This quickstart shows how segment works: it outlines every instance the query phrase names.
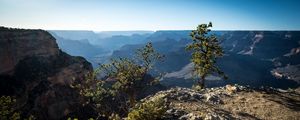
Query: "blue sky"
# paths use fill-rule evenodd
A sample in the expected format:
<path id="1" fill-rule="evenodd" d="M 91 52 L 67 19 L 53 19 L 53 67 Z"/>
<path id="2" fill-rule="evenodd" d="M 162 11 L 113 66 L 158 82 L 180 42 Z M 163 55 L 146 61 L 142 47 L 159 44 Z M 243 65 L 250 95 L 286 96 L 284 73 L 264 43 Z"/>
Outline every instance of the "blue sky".
<path id="1" fill-rule="evenodd" d="M 100 31 L 123 30 L 187 30 L 194 29 L 198 24 L 203 23 L 212 22 L 214 26 L 213 30 L 300 30 L 300 1 L 294 0 L 0 0 L 0 26 L 24 28 L 35 28 L 57 30 L 89 30 Z"/>

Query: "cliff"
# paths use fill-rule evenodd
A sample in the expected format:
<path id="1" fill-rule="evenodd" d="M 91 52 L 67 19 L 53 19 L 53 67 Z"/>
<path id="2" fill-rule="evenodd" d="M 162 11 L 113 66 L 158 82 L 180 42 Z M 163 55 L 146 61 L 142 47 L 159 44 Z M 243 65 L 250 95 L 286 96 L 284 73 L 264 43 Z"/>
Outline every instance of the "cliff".
<path id="1" fill-rule="evenodd" d="M 83 81 L 86 73 L 93 70 L 91 64 L 81 57 L 73 57 L 59 50 L 58 46 L 54 37 L 53 37 L 47 32 L 43 30 L 36 30 L 16 29 L 0 27 L 0 89 L 1 95 L 10 95 L 17 96 L 18 109 L 22 111 L 24 116 L 32 114 L 39 119 L 59 119 L 78 109 L 79 103 L 79 96 L 69 85 L 76 81 Z"/>
<path id="2" fill-rule="evenodd" d="M 12 29 L 2 28 L 4 27 L 0 28 L 0 62 L 1 60 L 0 69 L 0 73 L 3 74 L 13 74 L 13 70 L 15 66 L 18 62 L 26 57 L 33 56 L 45 56 L 43 57 L 55 56 L 59 54 L 59 50 L 57 45 L 53 37 L 49 34 L 44 31 L 40 30 L 34 30 Z"/>

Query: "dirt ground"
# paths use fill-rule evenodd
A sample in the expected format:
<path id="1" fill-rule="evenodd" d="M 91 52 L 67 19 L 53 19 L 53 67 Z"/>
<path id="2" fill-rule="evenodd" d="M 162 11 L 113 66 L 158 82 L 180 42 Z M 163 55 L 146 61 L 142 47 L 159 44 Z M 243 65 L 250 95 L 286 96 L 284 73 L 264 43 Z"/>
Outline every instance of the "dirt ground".
<path id="1" fill-rule="evenodd" d="M 201 116 L 200 118 L 208 118 L 204 116 L 210 113 L 214 113 L 219 116 L 223 116 L 222 118 L 230 119 L 253 120 L 261 119 L 266 120 L 300 120 L 300 89 L 296 92 L 279 92 L 274 91 L 270 92 L 262 91 L 243 91 L 237 92 L 232 95 L 227 95 L 221 96 L 222 104 L 213 104 L 202 101 L 192 102 L 174 101 L 173 105 L 175 108 L 183 110 L 189 113 L 192 113 Z"/>
<path id="2" fill-rule="evenodd" d="M 231 98 L 225 98 L 224 101 L 224 105 L 221 105 L 220 108 L 229 111 L 235 115 L 249 116 L 249 117 L 254 119 L 279 120 L 300 120 L 300 94 L 294 93 L 283 93 L 275 92 L 269 93 L 263 92 L 259 92 L 255 91 L 257 92 L 241 92 L 235 95 Z"/>

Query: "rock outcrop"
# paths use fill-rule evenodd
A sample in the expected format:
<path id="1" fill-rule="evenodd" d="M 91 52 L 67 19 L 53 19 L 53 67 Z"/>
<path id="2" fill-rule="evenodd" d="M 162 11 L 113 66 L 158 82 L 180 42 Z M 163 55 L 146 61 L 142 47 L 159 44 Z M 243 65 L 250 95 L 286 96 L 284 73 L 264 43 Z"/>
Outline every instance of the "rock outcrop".
<path id="1" fill-rule="evenodd" d="M 0 60 L 1 61 L 0 68 L 0 72 L 1 74 L 5 73 L 9 74 L 13 74 L 14 67 L 16 66 L 18 62 L 26 57 L 33 56 L 44 56 L 42 57 L 56 56 L 59 54 L 59 50 L 57 45 L 53 37 L 49 34 L 44 31 L 40 30 L 34 30 L 12 29 L 2 28 L 4 27 L 0 28 Z"/>
<path id="2" fill-rule="evenodd" d="M 78 109 L 79 103 L 79 96 L 77 92 L 68 85 L 72 84 L 75 81 L 83 81 L 86 73 L 92 70 L 91 64 L 81 57 L 73 57 L 59 50 L 55 38 L 50 35 L 49 33 L 43 30 L 36 30 L 16 29 L 0 27 L 0 87 L 1 95 L 12 95 L 17 97 L 17 107 L 21 110 L 23 115 L 26 116 L 31 114 L 40 119 L 59 119 Z"/>
<path id="3" fill-rule="evenodd" d="M 270 119 L 295 120 L 300 117 L 299 111 L 300 99 L 300 93 L 298 89 L 292 90 L 284 90 L 280 89 L 268 88 L 250 89 L 252 88 L 236 85 L 226 85 L 228 86 L 220 87 L 203 89 L 202 91 L 197 91 L 187 88 L 181 88 L 179 87 L 164 91 L 161 91 L 155 94 L 156 95 L 149 96 L 141 100 L 143 104 L 144 103 L 160 97 L 164 100 L 165 104 L 168 108 L 164 115 L 161 119 L 172 120 L 176 119 L 183 120 L 227 120 L 238 119 L 243 120 Z"/>

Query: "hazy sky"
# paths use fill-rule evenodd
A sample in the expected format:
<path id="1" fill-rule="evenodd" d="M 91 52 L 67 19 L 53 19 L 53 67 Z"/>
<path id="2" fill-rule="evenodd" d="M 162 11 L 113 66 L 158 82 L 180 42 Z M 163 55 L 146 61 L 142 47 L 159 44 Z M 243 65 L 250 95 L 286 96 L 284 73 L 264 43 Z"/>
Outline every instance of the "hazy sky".
<path id="1" fill-rule="evenodd" d="M 0 0 L 0 26 L 24 28 L 34 28 L 62 30 L 93 30 L 97 31 L 112 30 L 179 30 L 194 29 L 198 24 L 202 23 L 213 22 L 214 28 L 216 30 L 300 30 L 300 0 L 214 0 Z"/>

